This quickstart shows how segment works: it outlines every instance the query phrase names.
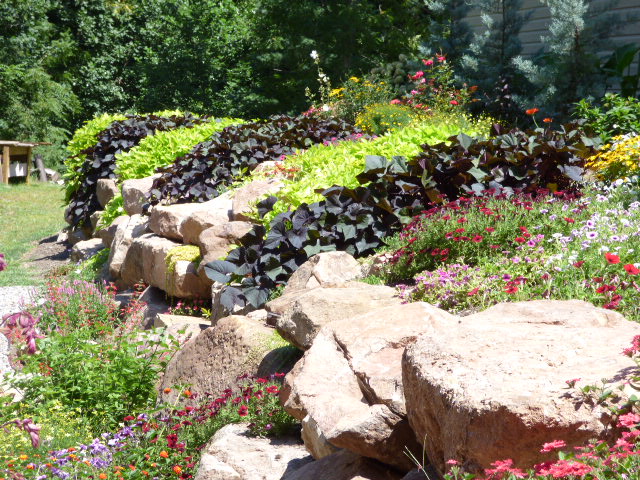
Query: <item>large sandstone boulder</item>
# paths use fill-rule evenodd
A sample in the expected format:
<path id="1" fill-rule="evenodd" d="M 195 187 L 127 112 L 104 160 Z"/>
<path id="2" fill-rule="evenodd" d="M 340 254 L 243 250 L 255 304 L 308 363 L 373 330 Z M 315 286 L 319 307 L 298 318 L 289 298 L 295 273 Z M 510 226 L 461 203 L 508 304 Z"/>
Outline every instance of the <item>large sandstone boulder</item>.
<path id="1" fill-rule="evenodd" d="M 297 290 L 301 290 L 323 286 L 335 286 L 361 277 L 362 270 L 360 265 L 352 256 L 345 252 L 337 251 L 332 252 L 326 252 L 315 255 L 302 265 L 294 273 L 290 278 L 284 291 L 284 294 L 290 293 Z"/>
<path id="2" fill-rule="evenodd" d="M 406 350 L 403 360 L 403 380 L 408 418 L 417 437 L 424 445 L 431 462 L 442 472 L 448 459 L 460 460 L 466 469 L 473 472 L 489 467 L 493 461 L 509 458 L 519 467 L 526 468 L 552 457 L 540 453 L 542 443 L 562 439 L 570 446 L 581 444 L 593 438 L 606 438 L 607 409 L 586 402 L 567 388 L 567 380 L 579 378 L 582 385 L 599 384 L 603 378 L 615 385 L 622 383 L 635 371 L 634 362 L 620 353 L 640 331 L 640 325 L 627 321 L 618 313 L 598 308 L 585 302 L 573 301 L 540 301 L 500 304 L 478 314 L 461 318 L 458 326 L 424 334 Z"/>
<path id="3" fill-rule="evenodd" d="M 165 402 L 173 402 L 175 392 L 163 393 L 164 388 L 170 388 L 178 384 L 190 384 L 193 392 L 209 392 L 216 394 L 234 385 L 237 377 L 246 373 L 256 374 L 268 353 L 286 345 L 273 329 L 243 316 L 231 316 L 220 320 L 212 327 L 208 328 L 187 343 L 169 362 L 160 387 L 162 398 Z M 263 374 L 276 373 L 282 366 L 274 363 L 270 368 L 263 369 Z"/>
<path id="4" fill-rule="evenodd" d="M 100 205 L 104 208 L 110 200 L 119 194 L 119 189 L 114 179 L 98 179 L 96 186 L 96 191 L 97 199 Z"/>
<path id="5" fill-rule="evenodd" d="M 279 317 L 276 322 L 277 329 L 283 337 L 302 350 L 306 350 L 310 348 L 314 338 L 323 326 L 335 321 L 347 319 L 388 306 L 401 304 L 401 300 L 397 297 L 395 289 L 385 286 L 374 286 L 367 284 L 355 282 L 351 282 L 342 288 L 338 287 L 320 287 L 308 290 L 301 294 L 297 291 L 282 296 L 277 303 L 278 306 L 291 297 L 290 304 Z"/>
<path id="6" fill-rule="evenodd" d="M 139 179 L 135 179 L 125 180 L 122 185 L 123 206 L 128 215 L 130 216 L 143 213 L 143 205 L 148 203 L 148 197 L 151 191 L 154 180 L 160 176 L 160 173 L 152 176 Z"/>
<path id="7" fill-rule="evenodd" d="M 197 265 L 192 262 L 184 261 L 176 261 L 174 270 L 170 272 L 166 261 L 167 255 L 172 249 L 181 245 L 168 239 L 151 234 L 144 234 L 134 239 L 126 254 L 120 273 L 123 281 L 130 285 L 134 284 L 142 280 L 148 284 L 162 289 L 170 296 L 182 298 L 207 298 L 210 294 L 210 289 L 197 274 Z"/>
<path id="8" fill-rule="evenodd" d="M 203 279 L 211 284 L 204 270 L 205 265 L 212 261 L 224 258 L 235 243 L 252 229 L 252 224 L 248 222 L 236 221 L 231 221 L 207 228 L 200 233 L 195 244 L 201 248 L 202 260 L 199 267 L 199 273 Z"/>
<path id="9" fill-rule="evenodd" d="M 208 202 L 191 204 L 193 209 L 186 218 L 180 220 L 181 213 L 175 212 L 176 219 L 171 221 L 179 223 L 178 232 L 184 243 L 189 243 L 193 245 L 198 245 L 198 238 L 203 231 L 214 226 L 223 225 L 229 222 L 232 202 L 231 198 L 232 192 L 228 191 Z M 177 205 L 172 205 L 172 207 L 177 207 Z"/>
<path id="10" fill-rule="evenodd" d="M 267 195 L 275 193 L 281 189 L 284 185 L 280 179 L 272 178 L 271 179 L 255 180 L 235 190 L 233 194 L 233 200 L 231 212 L 231 218 L 236 221 L 253 221 L 249 214 L 252 210 L 252 205 Z"/>
<path id="11" fill-rule="evenodd" d="M 376 461 L 366 458 L 345 450 L 340 450 L 330 455 L 308 464 L 297 470 L 290 476 L 283 477 L 283 480 L 326 480 L 401 480 L 402 475 L 396 471 Z"/>
<path id="12" fill-rule="evenodd" d="M 296 437 L 287 437 L 275 439 L 249 437 L 247 424 L 230 424 L 220 429 L 209 442 L 202 455 L 195 480 L 287 480 L 300 477 L 293 477 L 294 472 L 311 462 L 312 458 L 308 455 Z"/>
<path id="13" fill-rule="evenodd" d="M 406 418 L 405 403 L 401 379 L 401 360 L 405 347 L 413 342 L 420 334 L 455 327 L 457 318 L 426 303 L 416 303 L 386 307 L 354 317 L 330 323 L 320 330 L 311 347 L 286 377 L 282 395 L 286 411 L 302 421 L 308 414 L 326 440 L 335 447 L 344 448 L 363 456 L 373 458 L 406 471 L 410 470 L 413 465 L 403 452 L 408 448 L 418 457 L 421 450 Z M 319 437 L 317 431 L 312 436 Z"/>
<path id="14" fill-rule="evenodd" d="M 114 240 L 117 230 L 118 226 L 129 221 L 130 217 L 126 215 L 122 215 L 115 218 L 112 223 L 108 226 L 100 229 L 95 232 L 95 236 L 102 239 L 104 245 L 108 248 L 112 248 L 112 244 Z"/>
<path id="15" fill-rule="evenodd" d="M 115 227 L 115 232 L 111 244 L 111 248 L 108 261 L 109 267 L 109 273 L 115 278 L 120 277 L 122 265 L 127 255 L 128 250 L 134 240 L 147 232 L 147 219 L 141 215 L 135 215 L 131 216 L 123 216 L 119 217 L 114 221 Z M 113 228 L 113 225 L 108 228 Z"/>
<path id="16" fill-rule="evenodd" d="M 80 262 L 88 259 L 97 254 L 97 253 L 105 248 L 104 244 L 100 238 L 92 238 L 87 240 L 78 242 L 72 247 L 70 255 L 70 260 L 73 262 Z"/>

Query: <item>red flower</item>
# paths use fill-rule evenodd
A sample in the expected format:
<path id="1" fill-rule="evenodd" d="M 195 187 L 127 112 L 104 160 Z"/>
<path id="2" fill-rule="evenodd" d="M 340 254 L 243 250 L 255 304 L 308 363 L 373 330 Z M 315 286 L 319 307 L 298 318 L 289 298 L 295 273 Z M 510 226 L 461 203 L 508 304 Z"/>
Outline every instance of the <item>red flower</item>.
<path id="1" fill-rule="evenodd" d="M 277 386 L 273 385 L 270 386 L 266 388 L 267 393 L 274 394 L 275 394 L 279 393 L 279 390 Z"/>
<path id="2" fill-rule="evenodd" d="M 463 223 L 467 222 L 467 219 L 464 217 L 462 217 L 457 220 L 457 223 Z"/>
<path id="3" fill-rule="evenodd" d="M 477 288 L 475 288 L 468 292 L 468 296 L 473 296 L 477 294 L 479 290 L 479 288 L 475 287 Z"/>
<path id="4" fill-rule="evenodd" d="M 566 443 L 562 440 L 556 440 L 551 442 L 543 444 L 543 448 L 539 451 L 542 453 L 546 453 L 552 451 L 556 449 L 562 448 L 566 446 Z"/>
<path id="5" fill-rule="evenodd" d="M 575 220 L 569 217 L 564 217 L 564 220 L 568 223 L 572 224 L 575 223 Z"/>
<path id="6" fill-rule="evenodd" d="M 459 228 L 454 231 L 457 233 L 462 233 L 466 230 L 463 228 Z"/>
<path id="7" fill-rule="evenodd" d="M 450 104 L 456 106 L 454 105 L 458 105 L 458 102 L 456 100 L 452 100 L 451 99 Z"/>
<path id="8" fill-rule="evenodd" d="M 433 60 L 432 59 L 428 59 L 428 60 L 423 59 L 422 62 L 423 62 L 425 66 L 430 66 L 434 64 Z"/>
<path id="9" fill-rule="evenodd" d="M 519 228 L 522 233 L 528 233 L 528 230 L 526 226 L 520 226 Z"/>
<path id="10" fill-rule="evenodd" d="M 515 242 L 520 243 L 525 243 L 526 239 L 523 237 L 516 237 L 515 240 Z"/>
<path id="11" fill-rule="evenodd" d="M 627 264 L 623 267 L 626 272 L 631 275 L 636 275 L 640 274 L 640 269 L 639 269 L 632 264 Z"/>
<path id="12" fill-rule="evenodd" d="M 486 227 L 485 230 L 486 231 L 489 233 L 491 233 L 495 231 L 495 228 L 491 227 Z"/>
<path id="13" fill-rule="evenodd" d="M 538 111 L 539 113 L 539 108 L 532 108 L 525 111 L 527 112 L 524 112 L 528 115 L 535 115 Z"/>
<path id="14" fill-rule="evenodd" d="M 518 288 L 516 285 L 509 285 L 507 286 L 506 286 L 504 291 L 509 294 L 513 294 L 517 293 L 519 289 Z"/>
<path id="15" fill-rule="evenodd" d="M 238 410 L 238 414 L 243 417 L 248 415 L 248 407 L 245 405 L 241 405 Z"/>
<path id="16" fill-rule="evenodd" d="M 552 118 L 546 117 L 548 118 L 544 118 L 543 121 L 545 123 L 549 123 L 553 122 Z"/>
<path id="17" fill-rule="evenodd" d="M 606 253 L 605 256 L 606 261 L 610 264 L 616 264 L 620 263 L 620 258 L 619 256 L 612 253 Z"/>
<path id="18" fill-rule="evenodd" d="M 483 238 L 481 235 L 475 235 L 472 239 L 473 242 L 478 243 L 482 242 Z"/>
<path id="19" fill-rule="evenodd" d="M 586 261 L 578 261 L 574 263 L 573 262 L 573 266 L 576 268 L 578 268 L 582 267 L 585 262 Z"/>

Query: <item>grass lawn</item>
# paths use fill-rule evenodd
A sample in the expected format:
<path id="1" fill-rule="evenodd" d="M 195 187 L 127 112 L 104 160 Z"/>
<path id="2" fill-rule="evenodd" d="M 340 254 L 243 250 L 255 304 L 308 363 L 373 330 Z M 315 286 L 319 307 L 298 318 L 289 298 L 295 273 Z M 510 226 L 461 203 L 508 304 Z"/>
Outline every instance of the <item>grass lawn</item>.
<path id="1" fill-rule="evenodd" d="M 0 253 L 4 253 L 9 267 L 0 276 L 0 286 L 31 285 L 36 285 L 45 281 L 36 272 L 28 268 L 23 260 L 24 255 L 35 246 L 42 239 L 50 236 L 62 229 L 65 225 L 63 216 L 64 208 L 62 203 L 64 196 L 63 190 L 58 185 L 34 182 L 30 185 L 23 184 L 15 185 L 0 185 Z"/>

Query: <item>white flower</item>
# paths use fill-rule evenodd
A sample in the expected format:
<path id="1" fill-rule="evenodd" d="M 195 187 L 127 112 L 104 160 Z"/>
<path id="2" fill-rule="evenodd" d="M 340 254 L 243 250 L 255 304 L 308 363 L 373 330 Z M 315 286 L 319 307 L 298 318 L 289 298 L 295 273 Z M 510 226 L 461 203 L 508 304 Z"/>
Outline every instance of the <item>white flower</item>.
<path id="1" fill-rule="evenodd" d="M 322 107 L 322 111 L 326 112 L 330 110 L 330 109 L 329 105 L 325 104 Z"/>
<path id="2" fill-rule="evenodd" d="M 316 60 L 320 57 L 319 56 L 316 50 L 312 50 L 312 51 L 310 55 L 312 59 Z"/>

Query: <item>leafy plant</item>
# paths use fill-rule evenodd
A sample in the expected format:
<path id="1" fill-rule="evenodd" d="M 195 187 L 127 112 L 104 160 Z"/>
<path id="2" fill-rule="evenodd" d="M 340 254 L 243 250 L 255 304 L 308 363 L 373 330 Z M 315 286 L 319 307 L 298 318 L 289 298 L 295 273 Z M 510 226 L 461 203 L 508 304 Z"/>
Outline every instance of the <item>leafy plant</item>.
<path id="1" fill-rule="evenodd" d="M 188 154 L 180 158 L 172 165 L 161 170 L 162 176 L 154 181 L 151 193 L 151 204 L 160 202 L 177 203 L 203 202 L 218 196 L 221 191 L 250 174 L 258 164 L 268 160 L 276 160 L 283 156 L 327 140 L 340 140 L 358 131 L 354 127 L 341 121 L 330 119 L 326 120 L 313 116 L 302 116 L 294 118 L 285 116 L 275 116 L 268 120 L 228 127 L 213 135 L 211 139 L 198 145 Z"/>
<path id="2" fill-rule="evenodd" d="M 330 109 L 331 115 L 345 120 L 351 123 L 355 122 L 357 117 L 367 106 L 382 103 L 388 103 L 393 97 L 393 91 L 389 84 L 381 80 L 373 78 L 365 78 L 351 77 L 344 82 L 340 88 L 335 89 L 330 92 Z"/>
<path id="3" fill-rule="evenodd" d="M 640 170 L 640 135 L 634 134 L 617 136 L 612 139 L 612 143 L 605 144 L 600 151 L 588 159 L 586 166 L 596 172 L 596 175 L 601 179 L 610 181 L 637 175 Z"/>
<path id="4" fill-rule="evenodd" d="M 602 137 L 603 141 L 607 143 L 615 136 L 624 135 L 631 133 L 640 133 L 640 99 L 631 97 L 624 97 L 618 94 L 608 93 L 602 98 L 600 106 L 594 102 L 584 99 L 576 104 L 576 109 L 575 116 L 586 119 L 586 125 L 591 128 Z"/>
<path id="5" fill-rule="evenodd" d="M 389 131 L 398 129 L 406 126 L 416 119 L 416 113 L 410 108 L 402 105 L 382 104 L 373 104 L 368 106 L 357 116 L 356 125 L 364 131 L 371 134 L 377 135 L 381 135 Z"/>
<path id="6" fill-rule="evenodd" d="M 228 126 L 243 123 L 241 119 L 221 118 L 214 119 L 212 118 L 203 123 L 196 124 L 188 128 L 183 128 L 161 131 L 154 135 L 143 138 L 138 145 L 130 150 L 116 155 L 116 168 L 115 172 L 119 181 L 142 178 L 152 175 L 157 168 L 172 164 L 177 158 L 186 154 L 196 145 L 207 140 L 210 136 Z"/>
<path id="7" fill-rule="evenodd" d="M 621 94 L 624 97 L 634 97 L 637 95 L 640 82 L 640 68 L 636 63 L 636 75 L 631 73 L 633 62 L 640 50 L 640 46 L 633 44 L 626 44 L 615 49 L 608 60 L 604 64 L 602 68 L 608 78 L 612 78 L 619 83 Z"/>
<path id="8" fill-rule="evenodd" d="M 437 203 L 448 197 L 453 200 L 466 193 L 490 189 L 509 192 L 516 188 L 534 192 L 540 185 L 561 188 L 572 186 L 572 182 L 581 179 L 583 156 L 591 152 L 591 141 L 570 125 L 559 131 L 541 130 L 525 132 L 515 130 L 488 140 L 474 139 L 463 134 L 450 138 L 451 144 L 424 145 L 422 153 L 409 161 L 399 156 L 390 161 L 380 156 L 367 156 L 365 170 L 356 179 L 366 187 L 332 187 L 322 192 L 325 200 L 308 205 L 303 203 L 296 210 L 279 214 L 269 223 L 269 231 L 260 225 L 240 240 L 240 247 L 232 251 L 225 260 L 213 261 L 204 266 L 206 273 L 212 280 L 228 285 L 221 294 L 221 304 L 229 311 L 249 305 L 259 307 L 266 301 L 271 290 L 286 282 L 291 274 L 311 256 L 322 251 L 343 250 L 355 256 L 369 255 L 382 244 L 383 238 L 395 233 L 413 216 L 430 204 Z M 274 204 L 277 198 L 271 197 L 258 204 L 258 212 L 264 215 Z"/>
<path id="9" fill-rule="evenodd" d="M 116 178 L 116 155 L 130 150 L 134 147 L 145 137 L 159 131 L 168 130 L 181 127 L 190 127 L 205 121 L 190 114 L 182 116 L 173 115 L 169 117 L 163 117 L 155 115 L 141 116 L 128 116 L 126 120 L 113 122 L 110 127 L 99 134 L 98 141 L 94 146 L 79 152 L 87 157 L 78 172 L 79 188 L 73 192 L 69 192 L 69 217 L 73 226 L 88 224 L 91 214 L 100 209 L 96 194 L 96 184 L 99 179 L 108 178 Z"/>
<path id="10" fill-rule="evenodd" d="M 319 191 L 337 185 L 354 188 L 359 185 L 357 175 L 365 169 L 365 158 L 369 155 L 377 155 L 390 158 L 394 156 L 412 157 L 420 153 L 422 144 L 437 144 L 445 141 L 449 138 L 463 132 L 471 136 L 488 134 L 491 122 L 487 119 L 480 120 L 454 115 L 439 115 L 423 118 L 404 128 L 390 132 L 378 138 L 370 139 L 366 137 L 355 135 L 354 141 L 349 141 L 316 145 L 299 154 L 286 156 L 282 166 L 292 174 L 281 179 L 286 186 L 276 194 L 278 199 L 272 210 L 265 215 L 263 223 L 267 224 L 279 213 L 294 209 L 302 204 L 321 201 L 323 198 Z M 266 174 L 281 174 L 277 169 Z"/>

